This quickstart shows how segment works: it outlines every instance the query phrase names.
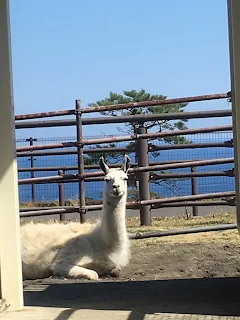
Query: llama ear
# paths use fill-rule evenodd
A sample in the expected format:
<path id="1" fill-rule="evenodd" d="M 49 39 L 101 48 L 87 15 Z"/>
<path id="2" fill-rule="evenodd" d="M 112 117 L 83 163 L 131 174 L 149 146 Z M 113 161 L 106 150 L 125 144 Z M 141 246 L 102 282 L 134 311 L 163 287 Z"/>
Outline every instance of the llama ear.
<path id="1" fill-rule="evenodd" d="M 130 161 L 131 161 L 129 157 L 125 154 L 124 158 L 124 162 L 121 168 L 125 173 L 127 173 L 130 167 Z"/>
<path id="2" fill-rule="evenodd" d="M 99 163 L 100 167 L 106 176 L 108 174 L 109 170 L 109 168 L 105 162 L 103 157 L 102 156 L 99 160 Z"/>

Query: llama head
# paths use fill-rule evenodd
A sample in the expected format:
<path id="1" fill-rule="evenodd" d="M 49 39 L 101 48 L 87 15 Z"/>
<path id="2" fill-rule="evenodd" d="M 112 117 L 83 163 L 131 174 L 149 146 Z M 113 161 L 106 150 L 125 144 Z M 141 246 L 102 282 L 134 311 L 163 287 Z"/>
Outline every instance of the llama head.
<path id="1" fill-rule="evenodd" d="M 125 194 L 127 193 L 127 182 L 128 178 L 127 173 L 130 166 L 130 158 L 126 155 L 125 154 L 124 161 L 124 162 L 121 168 L 112 168 L 110 169 L 105 162 L 103 157 L 100 158 L 99 163 L 100 167 L 103 171 L 105 175 L 104 179 L 105 181 L 105 192 L 108 196 L 115 197 L 121 197 Z"/>

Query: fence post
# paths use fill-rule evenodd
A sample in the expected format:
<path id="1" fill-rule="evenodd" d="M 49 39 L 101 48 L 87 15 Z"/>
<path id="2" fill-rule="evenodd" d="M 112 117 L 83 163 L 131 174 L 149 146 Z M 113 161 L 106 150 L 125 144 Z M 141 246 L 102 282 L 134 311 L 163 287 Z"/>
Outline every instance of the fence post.
<path id="1" fill-rule="evenodd" d="M 83 223 L 85 222 L 85 212 L 83 208 L 84 206 L 85 208 L 85 190 L 84 179 L 82 176 L 84 173 L 84 162 L 83 147 L 82 142 L 83 138 L 82 125 L 81 100 L 77 100 L 75 101 L 76 119 L 77 139 L 77 148 L 78 164 L 79 184 L 79 206 L 80 218 L 80 222 Z"/>
<path id="2" fill-rule="evenodd" d="M 138 167 L 142 167 L 149 166 L 148 151 L 148 140 L 146 139 L 137 139 L 136 147 Z M 149 172 L 141 172 L 136 176 L 138 176 L 139 186 L 139 200 L 150 200 L 150 193 L 149 176 Z M 141 226 L 143 225 L 150 226 L 151 224 L 151 205 L 144 205 L 140 206 L 140 222 Z M 142 125 L 136 128 L 136 133 L 139 134 L 143 134 L 147 133 L 147 128 L 146 128 Z"/>
<path id="3" fill-rule="evenodd" d="M 35 202 L 36 200 L 36 193 L 35 184 L 32 183 L 31 186 L 32 202 Z M 31 137 L 25 140 L 28 142 L 29 142 L 30 146 L 33 146 L 33 142 L 38 140 L 35 138 Z M 36 160 L 32 155 L 29 160 L 30 160 L 30 167 L 33 168 L 34 168 L 34 161 Z M 31 171 L 31 178 L 34 178 L 35 176 L 34 171 Z"/>
<path id="4" fill-rule="evenodd" d="M 197 195 L 198 193 L 197 178 L 195 177 L 191 177 L 191 183 L 192 195 Z M 198 216 L 198 208 L 197 206 L 193 206 L 192 208 L 192 212 L 193 216 Z M 196 167 L 191 167 L 191 172 L 196 172 Z"/>
<path id="5" fill-rule="evenodd" d="M 65 197 L 64 186 L 64 182 L 60 182 L 58 185 L 59 201 L 59 206 L 65 206 Z M 67 215 L 63 213 L 61 213 L 60 216 L 60 221 L 67 221 Z M 58 170 L 58 175 L 60 176 L 64 176 L 64 171 L 62 170 Z"/>

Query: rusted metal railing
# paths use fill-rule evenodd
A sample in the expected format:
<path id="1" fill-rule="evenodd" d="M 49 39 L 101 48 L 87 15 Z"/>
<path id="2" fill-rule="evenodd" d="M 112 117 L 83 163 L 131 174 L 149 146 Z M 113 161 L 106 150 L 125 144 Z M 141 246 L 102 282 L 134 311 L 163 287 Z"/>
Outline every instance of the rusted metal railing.
<path id="1" fill-rule="evenodd" d="M 52 166 L 54 167 L 48 166 L 50 167 L 44 167 L 24 168 L 18 168 L 18 172 L 22 172 L 39 171 L 59 171 L 57 170 L 71 171 L 78 170 L 78 166 Z M 190 162 L 194 160 L 171 160 L 169 161 L 154 161 L 148 164 L 151 166 L 152 165 L 157 165 L 170 164 L 177 163 Z M 89 165 L 85 165 L 85 169 L 99 169 L 99 165 L 97 164 L 93 164 Z M 111 168 L 115 168 L 119 167 L 119 164 L 109 164 L 108 166 Z M 136 163 L 131 163 L 131 167 L 135 167 L 139 165 Z"/>
<path id="2" fill-rule="evenodd" d="M 77 132 L 76 130 L 77 138 L 77 148 L 78 154 L 77 152 L 78 162 L 78 173 L 79 179 L 78 183 L 79 187 L 79 205 L 80 221 L 81 223 L 85 222 L 85 218 L 84 213 L 85 215 L 85 210 L 83 209 L 85 206 L 85 194 L 84 173 L 84 166 L 83 147 L 83 143 L 82 122 L 82 115 L 81 102 L 78 100 L 75 101 L 76 111 L 76 121 L 77 127 L 76 125 Z"/>
<path id="3" fill-rule="evenodd" d="M 82 113 L 89 113 L 106 111 L 115 110 L 122 110 L 132 108 L 136 108 L 150 106 L 155 106 L 172 104 L 185 103 L 203 101 L 222 99 L 229 99 L 231 96 L 230 92 L 226 93 L 218 94 L 205 95 L 197 96 L 193 96 L 181 98 L 158 100 L 146 101 L 129 103 L 114 105 L 100 106 L 84 108 Z"/>
<path id="4" fill-rule="evenodd" d="M 68 206 L 70 207 L 60 208 L 54 208 L 48 209 L 34 210 L 23 212 L 20 211 L 20 217 L 27 217 L 44 216 L 57 215 L 61 214 L 60 215 L 69 213 L 78 212 L 79 210 L 79 208 L 72 207 Z"/>
<path id="5" fill-rule="evenodd" d="M 216 176 L 234 176 L 234 170 L 210 172 L 196 172 L 197 167 L 217 164 L 234 163 L 232 158 L 186 161 L 162 162 L 148 163 L 148 152 L 168 150 L 224 147 L 233 147 L 232 140 L 223 142 L 178 144 L 174 145 L 155 145 L 148 142 L 150 140 L 203 133 L 232 131 L 231 125 L 179 130 L 148 133 L 143 125 L 146 121 L 164 121 L 180 119 L 192 119 L 226 117 L 232 116 L 232 110 L 214 110 L 208 111 L 168 113 L 145 115 L 134 115 L 115 117 L 109 117 L 83 118 L 83 114 L 96 112 L 153 106 L 165 105 L 198 101 L 222 99 L 230 99 L 230 93 L 218 94 L 140 102 L 87 108 L 81 108 L 80 100 L 76 100 L 75 110 L 67 110 L 21 115 L 15 117 L 15 129 L 68 126 L 76 126 L 76 141 L 69 142 L 26 146 L 17 148 L 17 157 L 49 156 L 56 155 L 76 154 L 78 159 L 78 166 L 56 167 L 43 168 L 45 167 L 18 168 L 18 172 L 31 172 L 31 179 L 19 179 L 19 185 L 28 184 L 59 183 L 59 207 L 48 209 L 35 209 L 28 210 L 21 209 L 21 216 L 27 216 L 60 214 L 61 219 L 66 219 L 66 214 L 72 212 L 80 212 L 80 222 L 86 221 L 84 215 L 87 211 L 100 210 L 103 205 L 85 205 L 85 182 L 94 181 L 102 181 L 103 173 L 99 171 L 87 172 L 83 169 L 97 169 L 98 165 L 84 165 L 84 154 L 115 152 L 137 152 L 137 163 L 134 163 L 129 171 L 130 176 L 135 176 L 139 184 L 139 201 L 127 203 L 127 208 L 140 209 L 141 225 L 151 225 L 151 209 L 167 207 L 193 206 L 193 215 L 197 215 L 197 207 L 208 205 L 234 205 L 235 192 L 228 192 L 201 194 L 197 194 L 197 177 Z M 187 196 L 166 198 L 162 199 L 150 199 L 149 181 L 155 181 L 161 179 L 178 179 L 180 178 L 189 178 L 192 182 L 192 196 Z M 139 123 L 140 126 L 135 133 L 127 136 L 114 136 L 97 139 L 83 139 L 82 125 L 90 125 L 106 123 L 125 123 Z M 74 207 L 65 206 L 64 183 L 77 182 L 79 186 L 79 205 Z M 84 146 L 116 142 L 135 141 L 137 149 L 125 147 L 107 148 L 86 148 Z M 24 120 L 37 119 L 60 116 L 76 116 L 72 119 L 39 121 L 22 121 Z M 191 167 L 191 172 L 183 173 L 160 173 L 156 171 Z M 58 171 L 58 175 L 43 177 L 34 177 L 35 171 Z M 68 170 L 77 170 L 76 174 L 63 173 Z M 73 149 L 65 150 L 44 151 L 54 149 L 62 149 L 67 147 Z M 210 199 L 221 199 L 214 201 Z"/>
<path id="6" fill-rule="evenodd" d="M 59 201 L 59 206 L 63 207 L 64 205 L 65 207 L 65 192 L 64 183 L 62 182 L 58 184 Z M 65 213 L 60 213 L 60 221 L 66 221 L 67 219 L 67 217 Z M 59 176 L 64 176 L 64 172 L 63 170 L 59 170 L 58 173 Z"/>
<path id="7" fill-rule="evenodd" d="M 230 158 L 213 159 L 207 160 L 191 161 L 184 163 L 176 163 L 170 164 L 156 165 L 144 167 L 139 167 L 131 168 L 129 169 L 129 173 L 147 172 L 159 170 L 175 169 L 180 168 L 185 168 L 193 166 L 197 167 L 198 166 L 203 166 L 219 164 L 231 163 L 235 162 L 233 157 Z M 58 183 L 59 181 L 70 180 L 78 179 L 82 177 L 86 178 L 103 176 L 104 175 L 102 171 L 98 171 L 94 172 L 89 172 L 81 174 L 66 174 L 63 176 L 57 176 L 59 175 L 53 176 L 32 178 L 23 179 L 19 179 L 18 182 L 21 186 L 21 184 L 42 183 L 49 182 L 54 183 Z"/>
<path id="8" fill-rule="evenodd" d="M 221 224 L 217 225 L 207 226 L 191 228 L 180 229 L 161 231 L 149 232 L 143 233 L 139 232 L 135 234 L 129 234 L 129 238 L 132 239 L 143 239 L 155 237 L 159 237 L 170 236 L 188 234 L 198 233 L 205 232 L 209 232 L 220 231 L 237 229 L 237 224 Z"/>
<path id="9" fill-rule="evenodd" d="M 232 130 L 232 125 L 226 125 L 224 126 L 220 126 L 203 128 L 195 129 L 190 129 L 174 131 L 167 131 L 151 133 L 141 134 L 133 134 L 133 135 L 114 137 L 116 136 L 106 138 L 98 139 L 93 139 L 83 140 L 83 144 L 86 145 L 91 145 L 107 143 L 119 142 L 136 140 L 137 139 L 145 139 L 164 138 L 176 136 L 190 135 L 202 133 L 209 133 L 223 131 L 228 131 Z"/>
<path id="10" fill-rule="evenodd" d="M 116 136 L 104 138 L 81 140 L 82 145 L 93 145 L 107 143 L 117 142 L 130 141 L 142 139 L 166 138 L 168 137 L 188 135 L 203 133 L 209 133 L 223 131 L 228 131 L 232 130 L 232 125 L 226 125 L 224 126 L 219 126 L 203 128 L 194 129 L 190 129 L 174 131 L 168 131 L 152 133 L 138 134 L 123 136 L 116 137 Z M 26 146 L 17 148 L 17 152 L 40 150 L 71 147 L 76 147 L 78 144 L 78 142 L 65 142 L 63 143 L 59 143 L 44 145 Z"/>
<path id="11" fill-rule="evenodd" d="M 31 187 L 31 191 L 32 201 L 35 202 L 36 198 L 36 189 L 34 184 L 32 184 Z M 34 167 L 34 162 L 36 159 L 31 154 L 29 161 L 30 159 L 30 168 L 33 169 Z M 33 143 L 37 141 L 37 139 L 32 137 L 28 138 L 30 139 L 26 139 L 27 142 L 29 142 L 30 146 L 33 146 Z M 34 178 L 35 174 L 34 175 L 34 170 L 29 171 L 31 172 L 31 178 Z"/>
<path id="12" fill-rule="evenodd" d="M 192 175 L 191 179 L 191 183 L 192 195 L 197 195 L 198 193 L 198 186 L 196 176 Z M 192 208 L 192 212 L 193 216 L 198 216 L 198 208 L 199 207 L 195 206 Z M 191 167 L 191 173 L 196 173 L 196 167 L 192 166 Z"/>
<path id="13" fill-rule="evenodd" d="M 18 172 L 40 171 L 56 171 L 60 170 L 67 171 L 71 171 L 78 170 L 78 166 L 52 166 L 54 167 L 48 166 L 50 167 L 44 167 L 24 168 L 18 168 Z M 194 161 L 201 161 L 198 159 L 191 160 L 187 159 L 186 160 L 182 159 L 184 160 L 178 160 L 158 161 L 153 161 L 149 163 L 149 166 L 160 165 L 175 164 L 182 163 L 186 163 Z M 85 165 L 85 169 L 99 169 L 99 164 L 92 164 L 90 165 Z M 109 164 L 108 166 L 111 168 L 115 168 L 119 167 L 119 164 L 117 163 L 115 164 Z M 135 162 L 134 162 L 130 164 L 132 168 L 136 167 L 139 165 Z"/>
<path id="14" fill-rule="evenodd" d="M 143 123 L 149 121 L 161 121 L 181 119 L 192 119 L 209 118 L 230 117 L 232 114 L 231 108 L 226 110 L 201 111 L 195 112 L 183 112 L 170 113 L 148 114 L 143 114 L 113 117 L 104 117 L 88 118 L 82 119 L 82 125 L 110 124 L 111 123 L 126 123 L 124 122 L 133 123 Z M 76 126 L 76 119 L 64 119 L 62 120 L 57 120 L 35 121 L 16 121 L 15 125 L 15 129 L 39 128 L 48 127 L 55 127 Z M 82 109 L 84 113 L 85 109 Z"/>
<path id="15" fill-rule="evenodd" d="M 149 167 L 148 147 L 148 143 L 147 139 L 136 139 L 136 150 L 137 155 L 138 167 Z M 150 200 L 150 196 L 149 171 L 147 171 L 137 175 L 137 179 L 139 183 L 139 200 Z M 148 206 L 141 206 L 140 209 L 140 224 L 143 225 L 151 225 L 151 207 L 150 205 Z M 147 133 L 147 129 L 143 126 L 139 126 L 141 127 L 136 128 L 136 134 L 143 134 Z"/>
<path id="16" fill-rule="evenodd" d="M 157 205 L 154 205 L 154 208 L 164 208 L 169 207 L 167 208 L 176 207 L 185 207 L 200 206 L 198 207 L 205 206 L 235 206 L 235 202 L 234 197 L 229 197 L 231 198 L 225 198 L 225 200 L 213 200 L 215 201 L 207 200 L 208 201 L 200 200 L 194 200 L 181 202 L 167 203 L 162 203 Z M 69 209 L 68 213 L 69 212 L 79 212 L 79 207 L 77 206 L 55 206 L 52 210 L 59 209 Z M 85 207 L 87 212 L 88 211 L 94 211 L 101 210 L 103 206 L 100 204 L 98 205 L 89 205 Z M 39 207 L 33 207 L 31 208 L 27 207 L 25 208 L 20 208 L 20 212 L 39 211 L 43 210 L 43 208 Z M 133 205 L 133 203 L 127 203 L 125 208 L 132 209 L 139 209 L 139 205 L 137 204 Z"/>
<path id="17" fill-rule="evenodd" d="M 60 111 L 45 112 L 30 114 L 16 115 L 15 118 L 15 120 L 35 119 L 38 118 L 45 118 L 61 116 L 71 115 L 75 115 L 75 110 L 62 110 Z"/>
<path id="18" fill-rule="evenodd" d="M 180 144 L 158 145 L 158 146 L 148 143 L 148 152 L 159 151 L 168 150 L 187 149 L 216 148 L 229 148 L 233 147 L 233 140 L 228 140 L 230 141 L 211 143 L 192 143 Z M 37 152 L 31 151 L 31 153 L 28 151 L 19 151 L 18 149 L 17 154 L 18 157 L 24 157 L 32 155 L 36 157 L 37 156 L 45 156 L 64 155 L 68 155 L 77 154 L 77 150 L 63 150 L 43 152 L 39 151 Z M 131 147 L 115 147 L 117 148 L 111 147 L 107 148 L 106 146 L 102 148 L 84 148 L 83 151 L 84 154 L 102 153 L 117 152 L 121 152 L 130 153 L 135 150 Z"/>

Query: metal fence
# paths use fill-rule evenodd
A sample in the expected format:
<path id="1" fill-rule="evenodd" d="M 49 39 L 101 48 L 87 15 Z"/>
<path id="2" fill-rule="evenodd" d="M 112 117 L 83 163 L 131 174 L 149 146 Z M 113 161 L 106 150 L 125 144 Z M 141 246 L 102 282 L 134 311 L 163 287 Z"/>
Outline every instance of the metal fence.
<path id="1" fill-rule="evenodd" d="M 67 155 L 28 157 L 18 157 L 19 179 L 48 176 L 56 174 L 57 170 L 52 171 L 48 169 L 49 171 L 23 171 L 20 169 L 35 167 L 45 168 L 54 167 L 75 167 L 75 170 L 68 170 L 67 173 L 76 173 L 77 169 L 77 154 L 65 154 Z M 233 157 L 233 147 L 215 147 L 188 149 L 166 150 L 161 151 L 155 157 L 149 152 L 150 163 L 154 161 L 166 162 L 179 160 L 211 159 L 226 158 Z M 160 197 L 185 196 L 192 193 L 192 180 L 190 176 L 183 179 L 172 179 L 171 181 L 161 180 L 151 180 L 150 185 L 151 197 Z M 20 202 L 36 202 L 59 201 L 59 194 L 58 185 L 54 184 L 33 184 L 31 185 L 19 185 L 19 194 Z M 206 177 L 198 177 L 194 178 L 197 186 L 195 193 L 208 193 L 234 190 L 234 177 L 224 176 L 208 176 Z M 200 143 L 207 144 L 221 143 L 232 139 L 232 131 L 222 132 L 203 134 L 199 134 L 195 136 L 188 136 L 189 140 L 193 141 L 192 144 L 200 145 Z M 91 181 L 86 184 L 86 197 L 97 201 L 101 199 L 102 186 L 102 182 L 98 181 Z M 59 138 L 36 139 L 33 143 L 37 145 L 53 143 L 58 143 L 74 141 L 77 137 L 57 137 Z M 76 183 L 68 183 L 65 187 L 65 200 L 74 200 L 78 199 L 78 187 Z M 232 164 L 220 164 L 218 165 L 211 165 L 197 168 L 197 172 L 223 171 L 232 169 Z M 191 172 L 191 168 L 171 169 L 172 174 L 186 173 Z M 29 141 L 19 139 L 16 141 L 17 147 L 29 145 Z M 153 143 L 155 146 L 164 146 L 160 141 L 156 140 L 149 143 L 149 149 Z M 110 162 L 119 162 L 121 155 L 116 154 L 116 157 L 110 157 Z M 99 154 L 92 154 L 92 159 L 97 165 L 99 157 Z M 126 147 L 126 143 L 120 142 L 115 144 L 117 148 Z M 100 138 L 104 136 L 96 137 L 85 137 L 85 139 Z M 134 153 L 130 154 L 130 156 L 134 162 Z M 157 179 L 153 174 L 152 179 Z M 132 191 L 132 197 L 135 195 Z"/>
<path id="2" fill-rule="evenodd" d="M 97 162 L 101 154 L 107 156 L 110 164 L 114 166 L 118 159 L 125 153 L 129 154 L 133 163 L 133 167 L 130 171 L 130 198 L 127 206 L 136 209 L 140 209 L 141 224 L 151 224 L 151 209 L 167 206 L 181 206 L 192 205 L 194 209 L 194 214 L 197 215 L 197 205 L 234 204 L 234 184 L 232 136 L 232 126 L 223 126 L 148 133 L 143 124 L 150 120 L 197 119 L 199 118 L 231 116 L 231 110 L 223 110 L 145 115 L 114 117 L 83 118 L 85 113 L 109 110 L 133 108 L 141 106 L 168 104 L 190 101 L 201 101 L 215 99 L 228 99 L 230 94 L 218 94 L 205 96 L 143 102 L 131 104 L 117 105 L 92 108 L 82 108 L 77 100 L 75 110 L 16 116 L 16 129 L 27 128 L 65 126 L 76 125 L 76 137 L 51 139 L 30 139 L 17 141 L 20 201 L 46 201 L 59 199 L 60 207 L 36 212 L 37 208 L 23 210 L 22 216 L 58 213 L 79 212 L 83 223 L 86 211 L 101 209 L 101 204 L 91 204 L 85 200 L 100 200 L 103 187 L 102 174 L 98 170 Z M 82 137 L 82 125 L 92 125 L 98 123 L 120 123 L 125 121 L 139 123 L 134 133 L 129 135 L 100 137 Z M 162 139 L 175 136 L 185 136 L 190 143 L 178 144 L 166 144 Z M 75 115 L 75 119 L 35 121 L 28 121 L 31 119 L 63 115 Z M 78 198 L 80 205 L 75 207 L 63 206 L 65 199 Z M 131 140 L 136 144 L 129 147 Z"/>

